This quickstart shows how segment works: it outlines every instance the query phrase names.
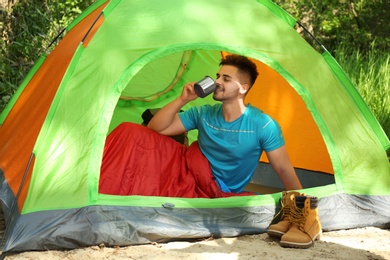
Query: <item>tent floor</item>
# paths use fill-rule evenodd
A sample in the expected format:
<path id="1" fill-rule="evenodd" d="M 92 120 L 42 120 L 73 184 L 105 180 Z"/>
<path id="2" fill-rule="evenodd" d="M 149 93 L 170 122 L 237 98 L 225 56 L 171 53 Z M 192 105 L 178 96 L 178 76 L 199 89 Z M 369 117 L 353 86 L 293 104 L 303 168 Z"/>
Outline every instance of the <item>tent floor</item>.
<path id="1" fill-rule="evenodd" d="M 255 192 L 261 194 L 270 194 L 280 192 L 283 190 L 278 188 L 262 185 L 253 183 L 249 183 L 244 190 L 246 191 L 250 191 Z"/>

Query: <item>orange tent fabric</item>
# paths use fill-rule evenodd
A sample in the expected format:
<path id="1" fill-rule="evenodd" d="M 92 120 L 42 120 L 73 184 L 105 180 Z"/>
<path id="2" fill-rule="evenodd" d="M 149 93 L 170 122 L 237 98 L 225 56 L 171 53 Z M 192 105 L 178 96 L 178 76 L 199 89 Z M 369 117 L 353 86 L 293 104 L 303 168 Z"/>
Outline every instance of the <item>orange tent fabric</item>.
<path id="1" fill-rule="evenodd" d="M 271 116 L 279 122 L 285 135 L 286 146 L 291 160 L 294 166 L 298 168 L 309 169 L 330 174 L 334 173 L 329 154 L 322 136 L 310 112 L 300 96 L 296 92 L 275 70 L 256 60 L 254 60 L 258 68 L 259 75 L 254 87 L 250 90 L 245 102 L 260 104 L 259 108 Z M 262 155 L 261 161 L 267 161 L 266 155 Z"/>

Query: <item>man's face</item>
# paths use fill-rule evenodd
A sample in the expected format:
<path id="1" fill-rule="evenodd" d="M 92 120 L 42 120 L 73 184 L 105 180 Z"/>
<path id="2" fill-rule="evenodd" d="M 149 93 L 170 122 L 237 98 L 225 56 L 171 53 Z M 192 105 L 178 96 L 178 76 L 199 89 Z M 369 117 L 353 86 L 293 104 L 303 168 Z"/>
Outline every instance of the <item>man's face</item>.
<path id="1" fill-rule="evenodd" d="M 233 66 L 229 65 L 223 65 L 220 69 L 216 76 L 216 83 L 217 87 L 213 95 L 213 99 L 219 101 L 225 101 L 238 98 L 239 93 L 241 86 L 239 79 L 239 72 L 237 68 Z"/>

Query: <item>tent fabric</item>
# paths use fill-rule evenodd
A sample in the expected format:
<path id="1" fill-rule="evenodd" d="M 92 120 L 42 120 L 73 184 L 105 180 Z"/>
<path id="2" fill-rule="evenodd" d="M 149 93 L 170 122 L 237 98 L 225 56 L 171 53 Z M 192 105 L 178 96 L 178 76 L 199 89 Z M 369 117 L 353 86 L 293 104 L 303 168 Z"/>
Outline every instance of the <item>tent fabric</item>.
<path id="1" fill-rule="evenodd" d="M 319 129 L 314 120 L 306 120 L 312 117 L 303 100 L 298 94 L 288 83 L 284 78 L 277 76 L 277 72 L 273 69 L 258 61 L 254 61 L 260 73 L 261 81 L 256 83 L 256 87 L 251 90 L 246 98 L 246 102 L 262 104 L 262 108 L 266 108 L 265 112 L 275 118 L 281 125 L 288 126 L 288 129 L 284 128 L 284 135 L 286 139 L 287 148 L 294 147 L 301 147 L 301 151 L 309 151 L 311 152 L 293 153 L 289 153 L 290 159 L 297 168 L 309 169 L 330 174 L 334 173 L 332 165 L 326 145 L 322 137 Z M 286 104 L 286 108 L 282 109 L 278 106 L 272 104 Z M 260 161 L 268 162 L 264 153 Z M 293 117 L 295 123 L 291 123 Z M 299 137 L 294 133 L 300 133 Z"/>
<path id="2" fill-rule="evenodd" d="M 250 0 L 232 1 L 216 0 L 160 1 L 156 0 L 142 1 L 98 0 L 68 27 L 65 36 L 52 52 L 40 58 L 0 116 L 0 175 L 2 179 L 0 197 L 7 222 L 3 252 L 7 252 L 53 248 L 82 246 L 108 241 L 109 245 L 123 245 L 168 239 L 178 239 L 223 234 L 236 235 L 253 232 L 264 232 L 279 204 L 280 189 L 260 196 L 234 196 L 213 199 L 103 194 L 99 190 L 102 162 L 107 136 L 124 122 L 141 124 L 143 111 L 162 107 L 179 96 L 184 83 L 197 81 L 206 75 L 215 76 L 221 58 L 229 52 L 247 56 L 258 64 L 260 75 L 245 101 L 271 115 L 280 125 L 285 136 L 286 146 L 294 168 L 306 172 L 305 178 L 315 180 L 316 186 L 304 186 L 303 192 L 320 198 L 319 212 L 325 230 L 366 226 L 389 226 L 390 166 L 386 152 L 390 147 L 389 139 L 340 66 L 326 49 L 320 54 L 294 30 L 295 19 L 269 0 Z M 183 109 L 205 104 L 216 104 L 211 96 L 188 103 Z M 108 226 L 102 223 L 101 215 L 111 222 L 110 232 L 97 234 Z M 188 136 L 190 143 L 196 142 L 197 131 L 189 131 Z M 322 175 L 330 176 L 334 182 L 330 184 L 319 181 Z M 146 213 L 159 221 L 150 221 L 140 224 Z M 78 230 L 71 225 L 79 221 L 86 227 Z M 259 168 L 268 163 L 265 155 L 259 164 Z M 93 219 L 82 220 L 92 210 Z M 163 223 L 172 223 L 166 230 Z M 55 226 L 61 222 L 61 232 Z M 260 180 L 266 176 L 254 176 Z M 353 215 L 347 215 L 352 208 Z"/>
<path id="3" fill-rule="evenodd" d="M 146 244 L 153 242 L 160 243 L 183 240 L 192 240 L 207 237 L 231 237 L 243 235 L 265 233 L 274 216 L 280 209 L 280 204 L 261 204 L 248 207 L 229 207 L 225 208 L 205 207 L 179 207 L 181 198 L 175 199 L 164 197 L 152 197 L 159 200 L 159 204 L 152 207 L 138 206 L 114 206 L 100 205 L 64 210 L 42 211 L 25 214 L 16 213 L 12 216 L 17 224 L 13 226 L 3 248 L 5 250 L 12 248 L 9 253 L 30 250 L 45 250 L 74 249 L 91 245 L 122 246 Z M 339 194 L 335 194 L 320 199 L 318 203 L 318 212 L 324 231 L 354 228 L 358 227 L 375 226 L 383 228 L 390 228 L 388 217 L 390 213 L 390 196 L 374 196 Z M 52 220 L 50 225 L 46 224 L 48 219 Z M 10 190 L 6 193 L 12 197 Z M 0 182 L 5 184 L 3 177 Z"/>
<path id="4" fill-rule="evenodd" d="M 94 10 L 74 28 L 66 35 L 68 36 L 61 41 L 58 46 L 49 56 L 43 55 L 35 65 L 27 78 L 29 82 L 23 82 L 18 92 L 18 95 L 13 96 L 8 106 L 13 105 L 6 118 L 3 115 L 4 120 L 1 125 L 1 130 L 0 139 L 4 149 L 0 149 L 0 158 L 9 158 L 1 163 L 1 168 L 11 176 L 18 176 L 20 172 L 24 172 L 27 166 L 33 150 L 37 137 L 41 130 L 54 96 L 56 93 L 63 76 L 67 69 L 70 61 L 81 39 L 86 33 L 95 18 L 105 5 L 101 5 Z M 26 182 L 21 191 L 19 209 L 21 209 L 26 196 L 32 172 L 33 165 L 31 165 L 26 176 Z M 16 195 L 20 185 L 18 178 L 10 178 L 9 183 Z M 55 74 L 50 70 L 54 67 L 56 68 Z M 25 119 L 30 117 L 35 123 Z M 6 108 L 5 112 L 9 111 Z"/>

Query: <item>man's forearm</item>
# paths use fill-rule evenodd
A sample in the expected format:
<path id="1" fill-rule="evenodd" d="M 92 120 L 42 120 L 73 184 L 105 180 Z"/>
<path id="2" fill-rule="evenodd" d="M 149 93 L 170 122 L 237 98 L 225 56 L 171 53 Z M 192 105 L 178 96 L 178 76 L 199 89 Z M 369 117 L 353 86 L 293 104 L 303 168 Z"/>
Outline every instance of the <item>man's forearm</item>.
<path id="1" fill-rule="evenodd" d="M 302 186 L 294 170 L 293 172 L 289 173 L 286 178 L 283 179 L 283 183 L 287 191 L 288 190 L 298 190 L 302 189 Z"/>
<path id="2" fill-rule="evenodd" d="M 162 132 L 174 123 L 175 118 L 176 114 L 180 111 L 180 109 L 187 103 L 184 101 L 179 97 L 159 110 L 153 117 L 149 123 L 147 127 L 157 132 Z"/>

